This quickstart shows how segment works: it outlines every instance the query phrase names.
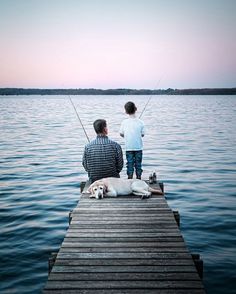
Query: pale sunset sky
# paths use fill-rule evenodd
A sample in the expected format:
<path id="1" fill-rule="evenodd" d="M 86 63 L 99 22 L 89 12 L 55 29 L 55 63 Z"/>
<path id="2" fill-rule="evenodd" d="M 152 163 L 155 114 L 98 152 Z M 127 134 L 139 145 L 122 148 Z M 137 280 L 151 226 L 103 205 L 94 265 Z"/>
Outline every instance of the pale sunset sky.
<path id="1" fill-rule="evenodd" d="M 103 89 L 114 88 L 193 88 L 216 87 L 236 87 L 236 0 L 230 0 L 0 0 L 0 87 L 47 88 L 99 88 Z"/>

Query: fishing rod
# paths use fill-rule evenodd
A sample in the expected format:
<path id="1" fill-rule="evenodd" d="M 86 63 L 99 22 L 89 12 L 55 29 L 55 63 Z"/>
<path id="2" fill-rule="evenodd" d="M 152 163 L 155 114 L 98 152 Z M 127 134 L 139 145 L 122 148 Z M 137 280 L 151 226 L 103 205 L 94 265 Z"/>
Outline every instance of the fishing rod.
<path id="1" fill-rule="evenodd" d="M 73 102 L 70 96 L 69 95 L 69 99 L 74 109 L 78 119 L 80 123 L 87 138 L 88 142 L 90 142 L 89 138 L 84 127 L 79 115 Z"/>
<path id="2" fill-rule="evenodd" d="M 153 93 L 149 98 L 144 107 L 139 117 L 139 120 L 141 118 L 145 110 L 151 99 L 153 95 Z M 162 76 L 158 81 L 156 87 L 153 89 L 157 89 L 158 85 L 159 85 L 162 78 Z"/>

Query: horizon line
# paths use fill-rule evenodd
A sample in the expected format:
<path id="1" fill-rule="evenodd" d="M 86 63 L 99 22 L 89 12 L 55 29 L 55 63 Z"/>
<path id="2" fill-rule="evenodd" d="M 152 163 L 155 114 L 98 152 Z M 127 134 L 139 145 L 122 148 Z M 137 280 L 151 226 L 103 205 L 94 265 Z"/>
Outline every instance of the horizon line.
<path id="1" fill-rule="evenodd" d="M 164 88 L 126 88 L 122 87 L 114 88 L 95 88 L 91 87 L 87 88 L 50 88 L 32 87 L 0 87 L 0 89 L 12 89 L 35 90 L 100 90 L 104 91 L 109 90 L 149 90 L 153 91 L 160 90 L 196 90 L 215 89 L 236 89 L 236 86 L 232 87 L 206 87 L 200 88 L 202 87 L 193 88 L 195 87 L 185 88 L 170 88 L 172 87 Z"/>

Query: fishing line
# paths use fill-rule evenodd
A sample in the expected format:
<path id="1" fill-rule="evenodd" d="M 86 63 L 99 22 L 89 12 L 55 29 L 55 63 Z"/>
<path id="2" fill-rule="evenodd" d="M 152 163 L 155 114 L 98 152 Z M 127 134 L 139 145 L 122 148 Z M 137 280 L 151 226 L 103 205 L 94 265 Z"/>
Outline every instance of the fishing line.
<path id="1" fill-rule="evenodd" d="M 88 142 L 90 142 L 89 138 L 84 127 L 79 115 L 73 102 L 70 96 L 69 95 L 69 99 L 74 109 L 78 119 L 80 123 L 87 138 Z"/>
<path id="2" fill-rule="evenodd" d="M 153 93 L 149 98 L 142 111 L 139 117 L 139 120 L 141 118 L 143 114 L 146 109 L 146 108 L 150 101 L 153 95 Z M 157 89 L 157 88 L 159 85 L 162 78 L 162 76 L 157 83 L 156 88 L 155 86 L 154 90 Z"/>

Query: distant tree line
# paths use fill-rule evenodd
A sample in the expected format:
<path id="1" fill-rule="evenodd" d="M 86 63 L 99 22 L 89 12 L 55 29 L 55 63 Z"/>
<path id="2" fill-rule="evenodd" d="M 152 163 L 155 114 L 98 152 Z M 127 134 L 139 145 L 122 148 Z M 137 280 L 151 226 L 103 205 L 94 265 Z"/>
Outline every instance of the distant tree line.
<path id="1" fill-rule="evenodd" d="M 0 95 L 236 95 L 236 88 L 213 88 L 191 89 L 174 89 L 170 88 L 166 89 L 158 89 L 154 90 L 148 89 L 127 89 L 123 88 L 113 89 L 106 89 L 106 90 L 90 88 L 88 89 L 54 89 L 18 88 L 0 88 Z"/>

